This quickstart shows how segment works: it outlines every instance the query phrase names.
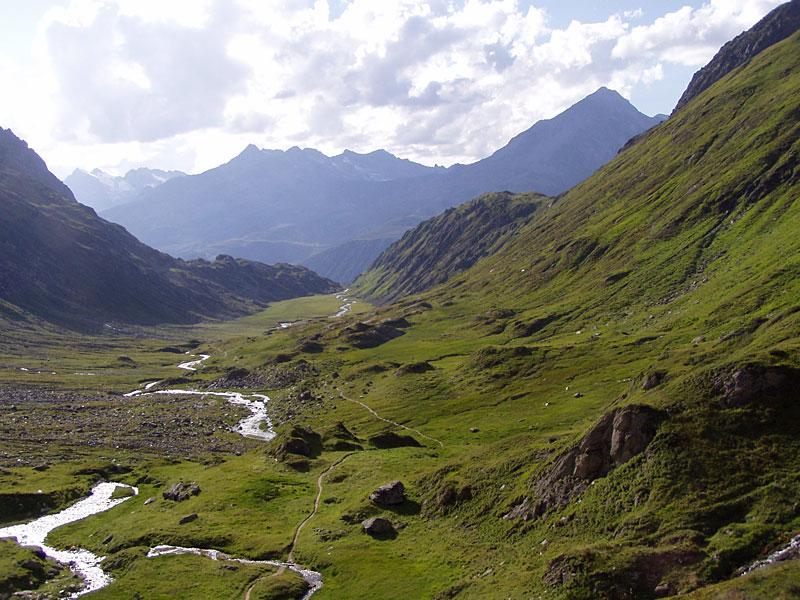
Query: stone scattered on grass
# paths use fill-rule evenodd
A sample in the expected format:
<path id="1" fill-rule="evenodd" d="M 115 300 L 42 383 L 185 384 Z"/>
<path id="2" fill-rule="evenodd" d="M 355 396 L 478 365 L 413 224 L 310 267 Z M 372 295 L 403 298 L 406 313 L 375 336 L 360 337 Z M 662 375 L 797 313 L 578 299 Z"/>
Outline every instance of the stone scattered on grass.
<path id="1" fill-rule="evenodd" d="M 168 490 L 164 491 L 162 495 L 165 500 L 171 500 L 177 502 L 188 500 L 192 496 L 198 495 L 201 491 L 199 485 L 195 482 L 191 482 L 188 487 L 182 482 L 176 482 L 170 486 Z"/>
<path id="2" fill-rule="evenodd" d="M 403 503 L 405 500 L 405 489 L 404 484 L 398 480 L 381 486 L 375 489 L 370 496 L 371 500 L 379 504 L 386 505 L 395 505 Z"/>
<path id="3" fill-rule="evenodd" d="M 362 530 L 369 535 L 375 535 L 395 533 L 395 528 L 389 520 L 381 517 L 372 517 L 362 522 Z"/>

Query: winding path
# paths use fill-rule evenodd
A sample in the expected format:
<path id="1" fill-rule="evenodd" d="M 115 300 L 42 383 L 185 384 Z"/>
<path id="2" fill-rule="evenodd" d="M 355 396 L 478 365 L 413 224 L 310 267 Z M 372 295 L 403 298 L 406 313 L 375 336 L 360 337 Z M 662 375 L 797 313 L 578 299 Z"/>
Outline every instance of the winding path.
<path id="1" fill-rule="evenodd" d="M 401 428 L 415 433 L 424 438 L 437 443 L 442 447 L 445 445 L 439 440 L 423 433 L 416 429 L 411 428 L 380 416 L 376 411 L 361 401 L 352 399 L 346 396 L 340 391 L 339 394 L 342 399 L 358 404 L 367 410 L 377 419 Z"/>
<path id="2" fill-rule="evenodd" d="M 350 456 L 354 454 L 353 452 L 347 454 L 326 468 L 319 476 L 317 480 L 318 493 L 315 499 L 313 510 L 297 527 L 291 544 L 289 545 L 287 559 L 290 563 L 294 562 L 293 553 L 298 538 L 301 531 L 308 521 L 310 521 L 317 513 L 323 489 L 323 479 L 332 469 L 341 464 Z"/>

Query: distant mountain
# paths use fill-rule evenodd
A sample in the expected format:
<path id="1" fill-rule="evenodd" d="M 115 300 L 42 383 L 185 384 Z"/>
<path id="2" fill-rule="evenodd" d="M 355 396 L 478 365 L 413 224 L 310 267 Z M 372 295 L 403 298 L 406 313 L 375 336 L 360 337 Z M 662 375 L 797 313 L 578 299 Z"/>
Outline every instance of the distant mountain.
<path id="1" fill-rule="evenodd" d="M 616 92 L 602 88 L 551 120 L 540 121 L 489 157 L 473 164 L 431 168 L 403 160 L 381 150 L 366 155 L 348 151 L 332 158 L 312 149 L 261 150 L 251 145 L 230 162 L 202 174 L 174 179 L 142 193 L 136 201 L 104 211 L 103 216 L 125 226 L 143 241 L 169 253 L 187 258 L 227 253 L 267 262 L 284 261 L 315 265 L 321 273 L 347 282 L 368 266 L 382 247 L 374 240 L 383 239 L 383 247 L 413 225 L 486 192 L 506 190 L 559 194 L 579 182 L 614 156 L 626 141 L 662 120 L 642 114 Z M 324 252 L 316 261 L 312 256 Z"/>
<path id="2" fill-rule="evenodd" d="M 158 169 L 138 168 L 127 172 L 124 177 L 114 176 L 108 174 L 99 169 L 95 169 L 90 173 L 83 170 L 77 169 L 65 179 L 64 183 L 69 187 L 78 201 L 93 208 L 98 212 L 130 201 L 143 191 L 149 188 L 155 187 L 168 180 L 187 175 L 180 171 L 165 171 Z"/>
<path id="3" fill-rule="evenodd" d="M 773 10 L 754 26 L 725 44 L 708 64 L 695 73 L 689 85 L 675 107 L 675 111 L 680 109 L 696 96 L 736 68 L 743 65 L 762 51 L 787 38 L 800 29 L 800 0 L 791 0 Z"/>
<path id="4" fill-rule="evenodd" d="M 138 324 L 195 322 L 205 317 L 231 317 L 254 311 L 268 302 L 297 296 L 335 291 L 335 285 L 302 267 L 287 265 L 268 266 L 250 261 L 221 256 L 215 262 L 178 260 L 144 245 L 122 228 L 99 218 L 93 210 L 77 202 L 67 187 L 48 171 L 44 161 L 10 131 L 0 128 L 0 300 L 52 322 L 77 329 L 93 329 L 109 321 Z"/>

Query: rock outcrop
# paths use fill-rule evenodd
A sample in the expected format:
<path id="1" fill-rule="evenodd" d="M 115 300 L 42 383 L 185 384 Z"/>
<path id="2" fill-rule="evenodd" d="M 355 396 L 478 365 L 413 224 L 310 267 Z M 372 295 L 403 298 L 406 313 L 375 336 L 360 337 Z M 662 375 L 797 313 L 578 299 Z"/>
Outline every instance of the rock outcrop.
<path id="1" fill-rule="evenodd" d="M 196 482 L 192 482 L 187 486 L 182 482 L 176 482 L 170 486 L 167 490 L 162 493 L 164 500 L 169 500 L 177 502 L 181 502 L 187 500 L 192 496 L 198 495 L 201 491 L 200 487 Z"/>
<path id="2" fill-rule="evenodd" d="M 595 480 L 605 476 L 612 470 L 620 466 L 644 450 L 655 436 L 658 426 L 664 418 L 664 413 L 651 407 L 639 405 L 631 405 L 608 412 L 593 426 L 577 445 L 557 458 L 550 469 L 531 483 L 529 497 L 522 498 L 519 504 L 502 517 L 511 520 L 527 520 L 539 517 L 551 509 L 568 504 L 576 496 L 580 494 Z"/>
<path id="3" fill-rule="evenodd" d="M 725 408 L 739 408 L 753 403 L 764 397 L 785 394 L 800 384 L 800 372 L 789 368 L 777 366 L 771 367 L 760 365 L 749 365 L 731 372 L 722 374 L 714 379 L 714 392 L 720 396 L 720 403 Z"/>

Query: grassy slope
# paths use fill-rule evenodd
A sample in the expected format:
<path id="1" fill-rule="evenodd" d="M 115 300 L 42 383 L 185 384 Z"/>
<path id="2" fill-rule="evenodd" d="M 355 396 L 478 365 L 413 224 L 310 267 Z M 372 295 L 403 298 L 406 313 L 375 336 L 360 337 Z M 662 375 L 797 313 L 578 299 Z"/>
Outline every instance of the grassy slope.
<path id="1" fill-rule="evenodd" d="M 358 296 L 386 303 L 408 295 L 425 291 L 447 280 L 455 274 L 465 271 L 479 260 L 493 253 L 516 234 L 518 230 L 531 220 L 532 215 L 550 200 L 546 197 L 532 193 L 515 195 L 507 192 L 486 194 L 459 207 L 450 209 L 410 230 L 376 259 L 370 268 L 353 283 L 352 289 Z"/>
<path id="2" fill-rule="evenodd" d="M 233 364 L 258 372 L 273 369 L 275 355 L 296 352 L 290 366 L 304 359 L 318 370 L 290 387 L 270 391 L 276 410 L 291 403 L 290 397 L 301 389 L 312 389 L 323 401 L 293 419 L 320 432 L 339 420 L 363 439 L 388 427 L 352 400 L 361 400 L 382 415 L 442 441 L 443 445 L 418 437 L 425 447 L 356 451 L 326 477 L 319 513 L 301 533 L 294 554 L 299 563 L 322 570 L 326 583 L 317 598 L 651 598 L 659 584 L 680 593 L 726 579 L 738 568 L 778 547 L 800 528 L 800 409 L 791 391 L 758 394 L 740 407 L 726 407 L 714 389 L 714 379 L 750 364 L 800 369 L 798 152 L 800 37 L 795 35 L 722 80 L 537 217 L 496 253 L 441 287 L 370 313 L 292 327 L 285 332 L 215 343 L 206 378 Z M 278 551 L 311 505 L 317 474 L 344 454 L 325 451 L 301 473 L 257 451 L 219 461 L 144 463 L 129 476 L 145 486 L 139 504 L 161 484 L 179 477 L 198 480 L 205 491 L 179 511 L 202 516 L 183 530 L 173 525 L 177 511 L 161 504 L 127 505 L 64 529 L 57 541 L 99 549 L 108 532 L 115 532 L 112 560 L 129 556 L 102 597 L 129 597 L 142 573 L 157 583 L 170 575 L 142 557 L 143 542 L 207 543 L 254 557 Z M 526 499 L 536 501 L 536 483 L 610 408 L 643 403 L 661 409 L 666 417 L 647 449 L 545 516 L 522 522 L 500 518 Z M 696 598 L 793 593 L 797 569 L 791 565 L 696 592 Z M 343 328 L 356 322 L 405 317 L 404 334 L 373 349 L 355 349 Z M 379 508 L 367 499 L 374 486 L 400 477 L 410 500 L 396 509 Z M 401 528 L 394 539 L 373 539 L 359 532 L 360 517 L 384 514 Z M 247 509 L 248 491 L 268 484 L 279 491 L 274 499 Z M 662 384 L 644 391 L 643 378 L 656 370 L 666 374 Z M 184 571 L 202 580 L 211 576 L 205 567 L 187 560 Z M 427 361 L 434 369 L 420 374 L 398 367 Z M 315 337 L 320 353 L 299 353 L 300 344 Z M 152 518 L 142 522 L 132 511 L 152 510 Z"/>

